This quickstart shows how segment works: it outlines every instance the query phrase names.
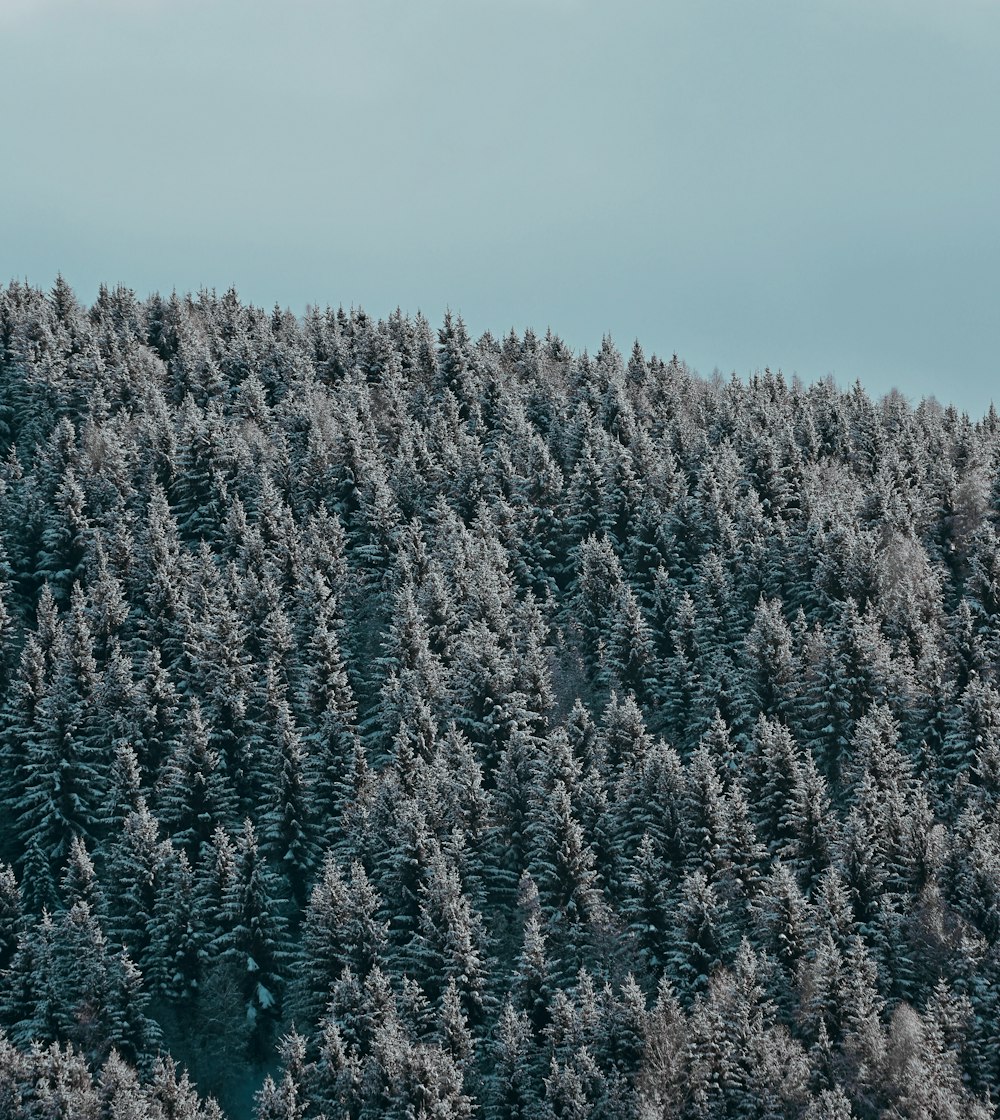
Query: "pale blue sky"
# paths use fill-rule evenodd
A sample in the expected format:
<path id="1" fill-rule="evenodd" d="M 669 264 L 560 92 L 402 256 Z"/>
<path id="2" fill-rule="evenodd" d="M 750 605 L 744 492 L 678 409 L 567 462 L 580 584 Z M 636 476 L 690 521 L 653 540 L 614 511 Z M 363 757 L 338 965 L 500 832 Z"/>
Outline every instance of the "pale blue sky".
<path id="1" fill-rule="evenodd" d="M 101 280 L 147 292 L 235 286 L 262 305 L 361 304 L 374 314 L 421 308 L 435 323 L 450 304 L 475 331 L 552 326 L 573 348 L 594 348 L 609 330 L 624 351 L 638 335 L 648 352 L 677 353 L 704 374 L 774 367 L 810 380 L 829 374 L 882 393 L 895 385 L 914 400 L 929 393 L 980 414 L 991 399 L 1000 360 L 1000 3 L 996 0 L 340 0 L 0 0 L 0 76 L 4 106 L 0 158 L 0 278 L 24 277 L 48 287 L 59 269 L 88 301 Z"/>

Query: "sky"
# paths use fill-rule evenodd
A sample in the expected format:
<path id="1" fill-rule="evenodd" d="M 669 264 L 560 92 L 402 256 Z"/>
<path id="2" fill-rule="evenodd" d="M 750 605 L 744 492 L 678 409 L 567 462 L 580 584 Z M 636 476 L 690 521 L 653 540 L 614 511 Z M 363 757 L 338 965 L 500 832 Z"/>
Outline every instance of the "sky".
<path id="1" fill-rule="evenodd" d="M 699 372 L 745 375 L 766 367 L 811 381 L 831 375 L 844 387 L 859 380 L 877 396 L 895 387 L 914 402 L 931 395 L 979 415 L 990 405 L 1000 363 L 1000 0 L 341 0 L 0 0 L 3 129 L 0 141 L 0 283 L 16 277 L 48 288 L 60 271 L 88 302 L 102 282 L 127 285 L 140 294 L 235 286 L 244 298 L 266 307 L 359 306 L 380 317 L 399 307 L 440 322 L 446 307 L 463 315 L 472 333 L 551 328 L 576 350 L 595 350 L 607 332 L 625 352 L 637 337 L 648 353 L 677 354 Z"/>

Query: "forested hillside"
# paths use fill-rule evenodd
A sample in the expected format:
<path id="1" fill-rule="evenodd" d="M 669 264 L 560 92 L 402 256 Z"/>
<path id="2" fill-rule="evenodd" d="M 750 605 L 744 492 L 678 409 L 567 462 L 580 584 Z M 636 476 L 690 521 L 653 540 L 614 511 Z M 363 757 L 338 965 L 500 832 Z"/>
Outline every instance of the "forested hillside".
<path id="1" fill-rule="evenodd" d="M 459 317 L 372 319 L 360 311 L 263 312 L 227 294 L 145 299 L 107 288 L 87 309 L 61 280 L 49 294 L 16 282 L 0 289 L 0 1116 L 196 1120 L 256 1115 L 262 1120 L 744 1118 L 802 1120 L 988 1118 L 1000 1093 L 1000 420 L 819 383 L 808 388 L 766 371 L 748 382 L 698 379 L 681 363 L 614 349 L 578 355 L 554 335 L 471 339 Z"/>

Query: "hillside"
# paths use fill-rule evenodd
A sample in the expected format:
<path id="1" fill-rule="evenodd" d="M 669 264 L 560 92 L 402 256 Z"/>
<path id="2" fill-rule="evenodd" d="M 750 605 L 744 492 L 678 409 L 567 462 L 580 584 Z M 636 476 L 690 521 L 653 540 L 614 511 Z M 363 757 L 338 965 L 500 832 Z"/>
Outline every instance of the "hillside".
<path id="1" fill-rule="evenodd" d="M 371 318 L 361 311 L 262 312 L 228 292 L 143 299 L 109 288 L 87 309 L 61 280 L 50 293 L 12 282 L 0 296 L 0 1116 L 203 1120 L 226 1113 L 268 1120 L 432 1118 L 858 1120 L 992 1117 L 1000 1089 L 1000 419 L 974 421 L 936 403 L 788 381 L 779 374 L 709 381 L 642 351 L 577 354 L 555 335 L 471 339 L 459 316 Z"/>

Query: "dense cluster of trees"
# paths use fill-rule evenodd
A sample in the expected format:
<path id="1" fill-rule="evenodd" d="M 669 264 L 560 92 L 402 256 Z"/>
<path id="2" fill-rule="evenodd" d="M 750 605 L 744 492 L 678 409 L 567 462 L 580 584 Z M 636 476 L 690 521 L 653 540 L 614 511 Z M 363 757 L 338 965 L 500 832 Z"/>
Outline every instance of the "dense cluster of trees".
<path id="1" fill-rule="evenodd" d="M 3 1116 L 211 1120 L 224 1108 L 264 1120 L 413 1118 L 858 1120 L 991 1117 L 1000 1085 L 1000 420 L 819 383 L 807 388 L 766 371 L 747 382 L 702 379 L 640 350 L 575 355 L 554 335 L 471 339 L 461 321 L 311 310 L 303 319 L 242 304 L 234 292 L 142 300 L 108 288 L 86 309 L 61 280 L 47 293 L 17 282 L 0 289 L 0 1106 Z"/>

